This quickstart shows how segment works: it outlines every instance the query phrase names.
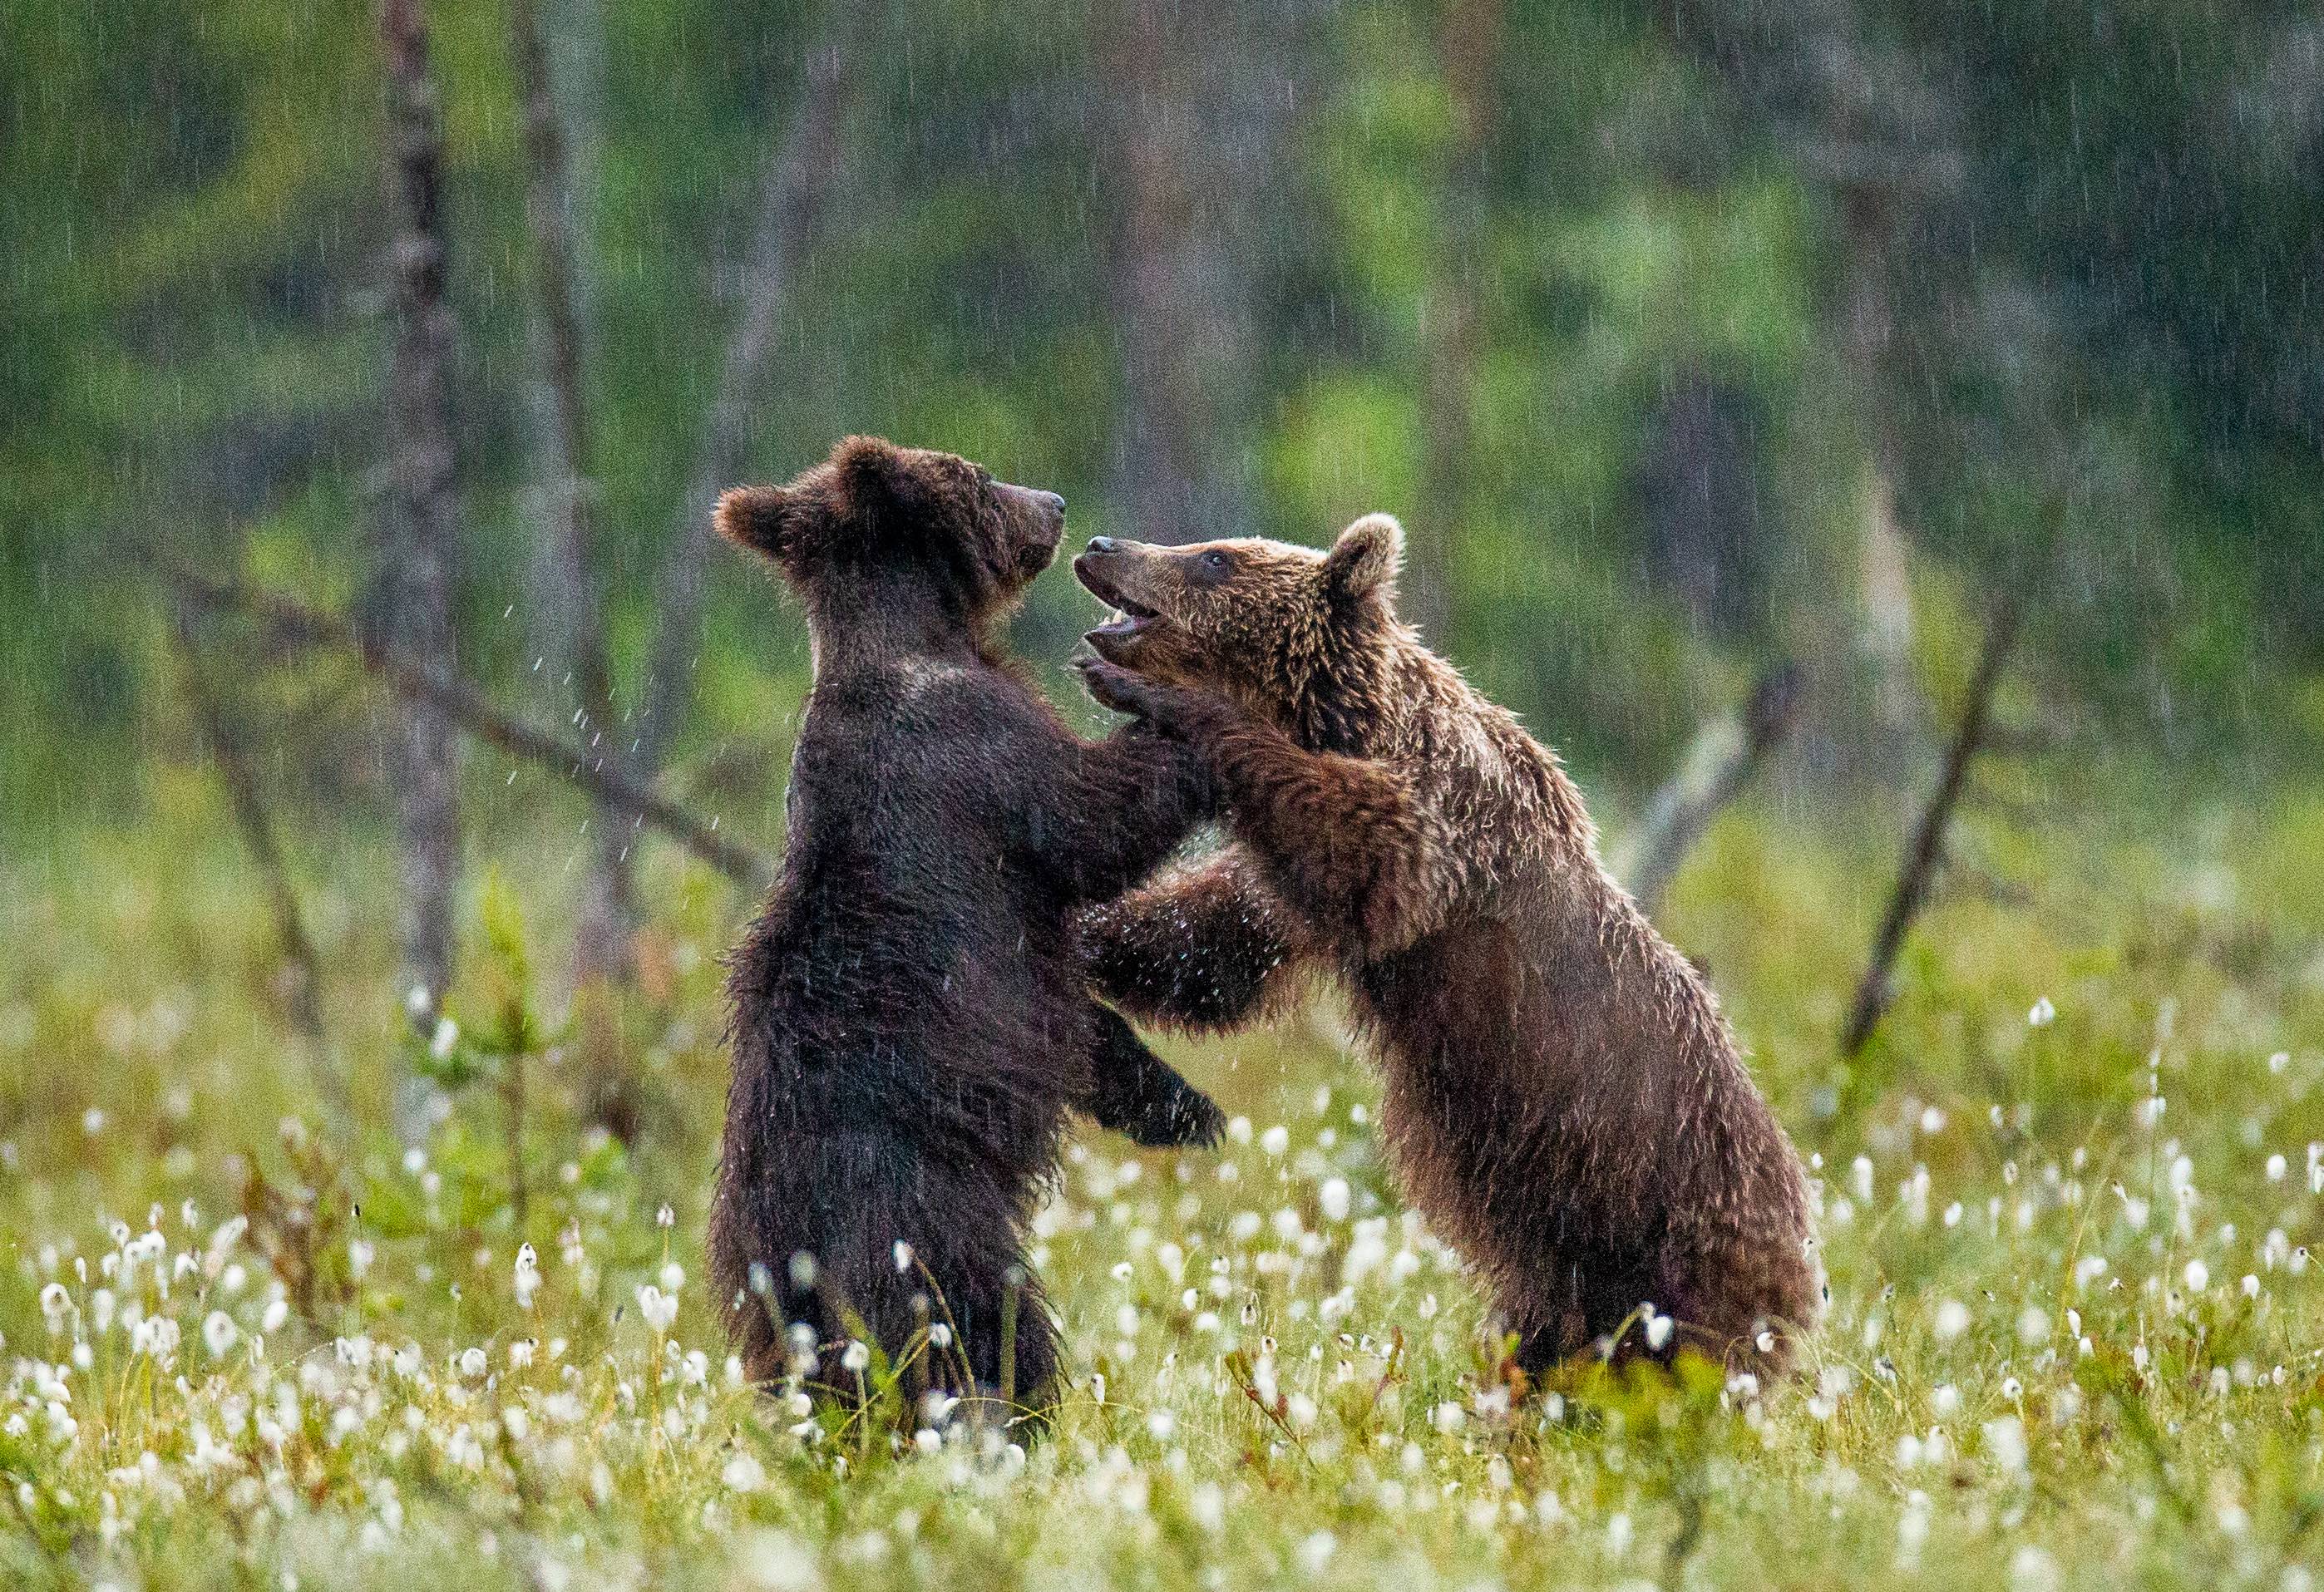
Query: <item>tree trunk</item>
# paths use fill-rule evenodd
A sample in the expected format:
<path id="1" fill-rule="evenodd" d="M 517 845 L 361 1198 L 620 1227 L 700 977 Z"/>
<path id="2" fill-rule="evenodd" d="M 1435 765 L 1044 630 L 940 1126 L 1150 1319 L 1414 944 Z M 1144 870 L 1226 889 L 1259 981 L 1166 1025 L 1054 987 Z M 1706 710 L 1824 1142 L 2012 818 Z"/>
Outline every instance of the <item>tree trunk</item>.
<path id="1" fill-rule="evenodd" d="M 1860 768 L 1900 788 L 1924 727 L 1924 712 L 1912 670 L 1913 608 L 1909 581 L 1909 545 L 1895 514 L 1899 451 L 1889 406 L 1891 347 L 1895 333 L 1890 275 L 1896 200 L 1867 183 L 1845 193 L 1841 204 L 1848 275 L 1840 344 L 1867 448 L 1867 474 L 1858 519 L 1857 621 L 1849 638 L 1868 710 L 1855 744 Z"/>
<path id="2" fill-rule="evenodd" d="M 1256 267 L 1265 228 L 1281 222 L 1271 207 L 1238 202 L 1244 196 L 1286 191 L 1281 168 L 1286 126 L 1306 100 L 1305 79 L 1317 57 L 1305 32 L 1314 19 L 1301 6 L 1252 10 L 1210 0 L 1126 0 L 1095 46 L 1102 99 L 1113 108 L 1104 131 L 1112 213 L 1107 285 L 1116 334 L 1121 392 L 1108 487 L 1121 529 L 1141 539 L 1168 544 L 1248 534 L 1253 528 L 1247 443 L 1257 387 Z"/>
<path id="3" fill-rule="evenodd" d="M 1442 0 L 1438 48 L 1453 117 L 1441 179 L 1436 247 L 1423 317 L 1424 363 L 1423 421 L 1426 523 L 1416 526 L 1399 609 L 1430 643 L 1443 650 L 1452 613 L 1452 549 L 1468 531 L 1473 428 L 1471 394 L 1480 339 L 1479 280 L 1488 244 L 1489 201 L 1486 170 L 1490 136 L 1499 114 L 1496 87 L 1503 24 L 1501 0 Z"/>
<path id="4" fill-rule="evenodd" d="M 742 266 L 742 309 L 731 335 L 670 548 L 656 584 L 657 626 L 632 760 L 637 772 L 648 778 L 657 770 L 690 713 L 707 558 L 715 539 L 709 519 L 719 492 L 735 483 L 744 465 L 751 420 L 772 364 L 779 317 L 832 189 L 840 162 L 840 124 L 848 100 L 850 56 L 862 43 L 864 21 L 878 19 L 880 7 L 840 2 L 834 6 L 825 40 L 807 58 L 806 95 L 793 125 L 770 157 L 761 182 L 758 221 Z"/>
<path id="5" fill-rule="evenodd" d="M 512 51 L 522 106 L 528 220 L 533 246 L 539 353 L 541 363 L 540 432 L 541 488 L 551 528 L 542 595 L 549 605 L 549 630 L 567 661 L 580 713 L 584 743 L 604 747 L 617 740 L 595 524 L 596 488 L 591 475 L 592 439 L 586 383 L 576 198 L 567 161 L 567 141 L 555 99 L 536 0 L 511 0 Z M 576 942 L 576 984 L 626 979 L 632 914 L 629 824 L 608 808 L 596 814 L 595 863 Z"/>
<path id="6" fill-rule="evenodd" d="M 455 325 L 446 302 L 447 252 L 442 214 L 443 143 L 421 0 L 383 0 L 380 26 L 387 69 L 389 149 L 388 198 L 394 222 L 390 284 L 395 329 L 386 410 L 390 492 L 379 526 L 368 618 L 378 643 L 437 667 L 453 664 L 452 594 L 458 530 L 449 377 Z M 458 867 L 457 746 L 449 718 L 431 704 L 407 698 L 402 724 L 390 749 L 388 773 L 399 806 L 403 894 L 403 943 L 410 1008 L 415 1019 L 432 1026 L 452 968 L 454 897 Z M 425 1081 L 411 1076 L 398 1088 L 397 1127 L 408 1141 L 424 1133 Z"/>

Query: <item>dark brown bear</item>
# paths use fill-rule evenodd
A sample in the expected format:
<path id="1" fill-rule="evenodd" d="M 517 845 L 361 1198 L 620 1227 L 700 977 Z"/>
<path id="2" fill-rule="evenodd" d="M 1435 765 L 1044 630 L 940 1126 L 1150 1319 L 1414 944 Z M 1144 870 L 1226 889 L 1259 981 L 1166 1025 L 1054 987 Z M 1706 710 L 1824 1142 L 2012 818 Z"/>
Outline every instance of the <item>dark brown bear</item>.
<path id="1" fill-rule="evenodd" d="M 1796 1155 L 1751 1082 L 1710 989 L 1600 867 L 1591 822 L 1556 759 L 1421 643 L 1393 611 L 1402 534 L 1393 519 L 1372 515 L 1351 525 L 1327 553 L 1253 539 L 1165 548 L 1098 538 L 1074 566 L 1084 585 L 1120 612 L 1088 638 L 1103 660 L 1087 670 L 1099 700 L 1190 740 L 1212 760 L 1235 842 L 1211 862 L 1093 910 L 1083 925 L 1085 957 L 1101 990 L 1133 1014 L 1198 1029 L 1238 1023 L 1285 994 L 1303 957 L 1335 967 L 1385 1067 L 1385 1136 L 1409 1197 L 1480 1272 L 1530 1368 L 1601 1345 L 1667 1355 L 1684 1344 L 1739 1368 L 1779 1369 L 1821 1311 L 1806 1192 Z"/>
<path id="2" fill-rule="evenodd" d="M 1138 727 L 1092 745 L 1074 737 L 1001 649 L 1001 625 L 1024 588 L 1052 559 L 1064 526 L 1061 498 L 1010 484 L 962 458 L 853 437 L 788 485 L 731 491 L 716 510 L 722 535 L 771 559 L 807 610 L 815 672 L 787 792 L 788 841 L 779 881 L 733 959 L 728 982 L 733 1070 L 710 1235 L 711 1273 L 752 1379 L 781 1376 L 794 1348 L 868 1335 L 894 1359 L 924 1327 L 948 1327 L 912 1375 L 955 1394 L 1004 1391 L 1031 1409 L 1048 1402 L 1057 1373 L 1054 1328 L 1020 1256 L 1020 1235 L 1076 1105 L 1148 1144 L 1213 1142 L 1219 1114 L 1090 997 L 1069 942 L 1071 915 L 1139 881 L 1202 814 L 1209 780 L 1185 750 Z"/>

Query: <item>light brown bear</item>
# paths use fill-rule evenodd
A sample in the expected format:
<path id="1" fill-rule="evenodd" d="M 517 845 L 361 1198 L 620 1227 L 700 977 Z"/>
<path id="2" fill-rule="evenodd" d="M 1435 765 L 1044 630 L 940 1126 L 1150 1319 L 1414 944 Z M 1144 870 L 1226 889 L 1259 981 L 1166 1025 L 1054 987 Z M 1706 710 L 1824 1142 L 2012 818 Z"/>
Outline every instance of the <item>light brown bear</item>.
<path id="1" fill-rule="evenodd" d="M 1665 1357 L 1684 1345 L 1738 1369 L 1781 1370 L 1822 1308 L 1807 1192 L 1796 1153 L 1750 1080 L 1711 989 L 1600 866 L 1591 821 L 1556 758 L 1424 646 L 1394 611 L 1403 535 L 1395 520 L 1376 514 L 1351 524 L 1327 552 L 1258 539 L 1163 548 L 1100 538 L 1074 563 L 1082 583 L 1119 612 L 1087 637 L 1100 657 L 1084 669 L 1097 699 L 1190 741 L 1213 766 L 1234 842 L 1213 858 L 1090 912 L 1082 922 L 1084 959 L 1100 992 L 1139 1017 L 1195 1031 L 1236 1026 L 1281 1002 L 1306 962 L 1334 969 L 1385 1071 L 1385 1138 L 1407 1195 L 1484 1277 L 1529 1369 L 1595 1348 Z"/>

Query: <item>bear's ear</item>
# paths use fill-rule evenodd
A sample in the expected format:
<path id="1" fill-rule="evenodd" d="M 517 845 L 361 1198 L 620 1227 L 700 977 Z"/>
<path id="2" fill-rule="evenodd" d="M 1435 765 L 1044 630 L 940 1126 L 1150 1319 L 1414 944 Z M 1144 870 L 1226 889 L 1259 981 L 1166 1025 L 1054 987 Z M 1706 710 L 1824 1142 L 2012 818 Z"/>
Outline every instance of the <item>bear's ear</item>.
<path id="1" fill-rule="evenodd" d="M 783 487 L 760 485 L 733 488 L 722 494 L 714 511 L 714 527 L 722 537 L 739 547 L 779 562 L 796 540 L 802 512 L 794 494 Z"/>
<path id="2" fill-rule="evenodd" d="M 834 449 L 829 464 L 844 492 L 844 501 L 854 513 L 909 512 L 917 506 L 916 483 L 904 451 L 883 437 L 857 435 L 844 438 Z"/>
<path id="3" fill-rule="evenodd" d="M 1345 529 L 1325 556 L 1323 566 L 1327 588 L 1337 600 L 1354 602 L 1375 596 L 1392 603 L 1403 555 L 1404 537 L 1399 522 L 1388 513 L 1374 512 L 1359 519 Z"/>

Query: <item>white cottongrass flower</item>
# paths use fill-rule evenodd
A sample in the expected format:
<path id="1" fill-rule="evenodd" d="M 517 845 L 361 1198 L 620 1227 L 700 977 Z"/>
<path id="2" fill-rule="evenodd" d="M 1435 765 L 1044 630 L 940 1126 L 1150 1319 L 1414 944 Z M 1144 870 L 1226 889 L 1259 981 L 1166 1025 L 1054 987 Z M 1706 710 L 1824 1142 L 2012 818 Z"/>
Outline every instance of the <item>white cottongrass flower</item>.
<path id="1" fill-rule="evenodd" d="M 1335 1223 L 1344 1221 L 1350 1213 L 1351 1200 L 1351 1188 L 1344 1178 L 1333 1177 L 1325 1181 L 1319 1189 L 1318 1201 L 1320 1210 L 1325 1219 Z"/>
<path id="2" fill-rule="evenodd" d="M 61 1283 L 52 1281 L 42 1288 L 40 1294 L 40 1307 L 51 1334 L 60 1334 L 64 1330 L 71 1302 L 69 1292 Z"/>
<path id="3" fill-rule="evenodd" d="M 900 1238 L 893 1243 L 892 1254 L 895 1268 L 899 1274 L 907 1274 L 911 1270 L 914 1259 L 914 1251 L 911 1245 Z"/>
<path id="4" fill-rule="evenodd" d="M 138 1321 L 132 1331 L 132 1345 L 134 1352 L 165 1361 L 173 1354 L 180 1339 L 180 1330 L 176 1320 L 168 1316 L 147 1316 Z"/>
<path id="5" fill-rule="evenodd" d="M 459 1035 L 458 1025 L 450 1017 L 447 1016 L 438 1018 L 428 1048 L 432 1058 L 439 1062 L 448 1059 L 457 1044 Z"/>
<path id="6" fill-rule="evenodd" d="M 2009 1572 L 2011 1592 L 2052 1592 L 2060 1585 L 2060 1572 L 2056 1560 L 2046 1550 L 2034 1543 L 2019 1547 L 2012 1559 Z"/>
<path id="7" fill-rule="evenodd" d="M 212 1357 L 222 1357 L 233 1348 L 239 1336 L 239 1330 L 230 1316 L 221 1309 L 210 1312 L 204 1321 L 201 1331 L 204 1343 Z"/>
<path id="8" fill-rule="evenodd" d="M 742 1557 L 744 1584 L 764 1588 L 769 1592 L 811 1592 L 824 1584 L 821 1570 L 811 1548 L 798 1537 L 779 1530 L 764 1530 L 754 1533 L 745 1543 Z"/>
<path id="9" fill-rule="evenodd" d="M 1280 1124 L 1267 1129 L 1259 1137 L 1259 1146 L 1263 1152 L 1271 1156 L 1279 1156 L 1287 1150 L 1289 1140 L 1288 1129 Z"/>
<path id="10" fill-rule="evenodd" d="M 748 1450 L 739 1450 L 727 1460 L 721 1472 L 721 1480 L 729 1490 L 739 1493 L 757 1492 L 766 1482 L 766 1473 L 761 1461 Z"/>
<path id="11" fill-rule="evenodd" d="M 2022 1472 L 2025 1468 L 2029 1450 L 2023 1424 L 2015 1414 L 2007 1414 L 1985 1424 L 1981 1430 L 1988 1457 L 2003 1470 L 2014 1473 Z"/>
<path id="12" fill-rule="evenodd" d="M 1970 1325 L 1970 1314 L 1967 1306 L 1956 1300 L 1947 1299 L 1939 1305 L 1933 1320 L 1933 1330 L 1940 1341 L 1949 1341 L 1960 1336 Z"/>
<path id="13" fill-rule="evenodd" d="M 1303 1572 L 1311 1578 L 1323 1577 L 1338 1546 L 1336 1538 L 1329 1531 L 1319 1530 L 1303 1540 L 1297 1550 L 1297 1558 Z"/>
<path id="14" fill-rule="evenodd" d="M 1657 1313 L 1650 1304 L 1646 1309 L 1644 1322 L 1644 1337 L 1650 1351 L 1660 1352 L 1669 1344 L 1674 1331 L 1674 1324 L 1672 1316 Z"/>
<path id="15" fill-rule="evenodd" d="M 457 1368 L 462 1376 L 472 1379 L 484 1376 L 488 1368 L 488 1358 L 481 1348 L 472 1346 L 462 1351 L 457 1359 Z"/>
<path id="16" fill-rule="evenodd" d="M 2056 1019 L 2056 1010 L 2051 999 L 2045 995 L 2037 998 L 2028 1012 L 2027 1020 L 2029 1026 L 2038 1028 L 2047 1026 Z"/>
<path id="17" fill-rule="evenodd" d="M 861 1373 L 870 1366 L 870 1352 L 867 1345 L 857 1339 L 850 1339 L 842 1353 L 842 1366 L 851 1372 Z"/>
<path id="18" fill-rule="evenodd" d="M 650 1284 L 640 1287 L 636 1293 L 636 1301 L 642 1317 L 650 1328 L 658 1334 L 667 1333 L 674 1321 L 679 1302 L 674 1293 L 665 1293 L 659 1286 Z"/>
<path id="19" fill-rule="evenodd" d="M 279 1332 L 288 1321 L 290 1306 L 286 1298 L 278 1297 L 269 1302 L 262 1312 L 261 1324 L 262 1330 L 269 1334 Z"/>
<path id="20" fill-rule="evenodd" d="M 530 1310 L 541 1280 L 536 1250 L 529 1241 L 520 1247 L 514 1265 L 513 1288 L 516 1300 L 521 1309 Z"/>
<path id="21" fill-rule="evenodd" d="M 2198 1257 L 2187 1262 L 2182 1274 L 2185 1284 L 2190 1293 L 2200 1293 L 2208 1289 L 2209 1283 L 2209 1266 Z"/>

